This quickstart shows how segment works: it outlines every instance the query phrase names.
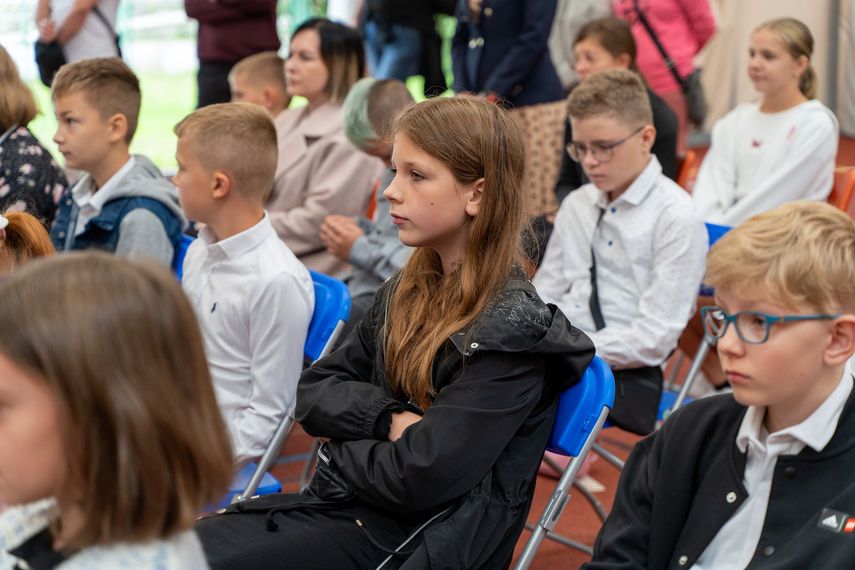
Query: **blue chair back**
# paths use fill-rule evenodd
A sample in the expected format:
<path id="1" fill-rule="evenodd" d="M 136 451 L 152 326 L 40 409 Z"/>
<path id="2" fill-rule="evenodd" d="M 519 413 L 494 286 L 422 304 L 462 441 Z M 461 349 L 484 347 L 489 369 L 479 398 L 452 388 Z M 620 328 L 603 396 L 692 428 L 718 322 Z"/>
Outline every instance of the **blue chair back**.
<path id="1" fill-rule="evenodd" d="M 183 275 L 183 264 L 188 248 L 195 238 L 192 237 L 182 233 L 179 243 L 178 253 L 175 256 L 173 263 L 173 270 L 179 282 L 181 282 Z"/>
<path id="2" fill-rule="evenodd" d="M 307 362 L 313 362 L 329 353 L 339 334 L 350 314 L 351 300 L 347 287 L 342 281 L 314 271 L 309 270 L 314 285 L 315 305 L 304 349 L 304 356 Z"/>
<path id="3" fill-rule="evenodd" d="M 579 543 L 553 534 L 554 528 L 568 502 L 570 489 L 613 404 L 615 391 L 612 371 L 602 359 L 595 356 L 578 384 L 562 393 L 559 399 L 557 414 L 547 447 L 550 451 L 571 457 L 536 525 L 525 524 L 533 531 L 519 558 L 514 570 L 524 570 L 528 569 L 543 539 L 548 536 L 567 545 L 581 547 Z M 591 550 L 585 546 L 584 551 L 591 555 Z"/>
<path id="4" fill-rule="evenodd" d="M 708 232 L 709 246 L 711 246 L 715 243 L 726 233 L 733 228 L 729 227 L 710 223 L 705 223 Z M 714 295 L 714 288 L 708 286 L 702 283 L 700 287 L 699 295 L 702 296 L 710 297 Z"/>
<path id="5" fill-rule="evenodd" d="M 611 409 L 614 401 L 615 389 L 612 371 L 600 357 L 595 356 L 579 383 L 565 391 L 560 396 L 556 418 L 546 450 L 559 454 L 579 457 L 582 449 L 595 427 L 604 407 Z"/>

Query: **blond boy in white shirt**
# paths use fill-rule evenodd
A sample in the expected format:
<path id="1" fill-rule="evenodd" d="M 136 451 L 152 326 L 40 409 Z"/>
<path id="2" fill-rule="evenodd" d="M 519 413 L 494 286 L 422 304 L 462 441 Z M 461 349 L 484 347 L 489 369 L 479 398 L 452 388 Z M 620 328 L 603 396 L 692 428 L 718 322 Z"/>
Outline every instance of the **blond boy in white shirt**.
<path id="1" fill-rule="evenodd" d="M 183 287 L 193 303 L 202 328 L 215 391 L 230 433 L 237 467 L 261 455 L 277 425 L 293 401 L 303 362 L 303 349 L 314 306 L 314 295 L 311 275 L 276 234 L 263 207 L 272 188 L 278 154 L 276 132 L 269 114 L 260 106 L 248 103 L 230 103 L 204 107 L 191 114 L 174 127 L 178 138 L 176 157 L 180 169 L 174 178 L 186 217 L 205 224 L 198 239 L 189 248 L 184 262 Z"/>

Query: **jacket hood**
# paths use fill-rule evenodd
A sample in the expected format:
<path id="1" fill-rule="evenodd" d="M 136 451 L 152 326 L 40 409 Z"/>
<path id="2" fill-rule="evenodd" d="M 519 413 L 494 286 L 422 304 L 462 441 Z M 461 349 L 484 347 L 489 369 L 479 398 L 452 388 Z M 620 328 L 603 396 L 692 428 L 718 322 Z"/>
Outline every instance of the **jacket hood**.
<path id="1" fill-rule="evenodd" d="M 164 177 L 156 166 L 146 157 L 142 155 L 133 155 L 135 163 L 122 182 L 110 195 L 109 200 L 132 197 L 144 197 L 153 199 L 162 203 L 182 221 L 182 230 L 187 224 L 180 206 L 178 194 L 175 185 Z"/>
<path id="2" fill-rule="evenodd" d="M 503 352 L 528 352 L 552 361 L 548 368 L 554 381 L 553 386 L 560 391 L 566 390 L 576 383 L 586 369 L 579 369 L 579 352 L 589 352 L 589 357 L 584 360 L 586 367 L 595 354 L 594 344 L 581 330 L 573 326 L 557 306 L 545 303 L 538 295 L 534 286 L 525 278 L 509 279 L 502 291 L 472 326 L 453 335 L 451 339 L 456 348 L 465 356 L 470 356 L 481 350 L 495 350 Z"/>

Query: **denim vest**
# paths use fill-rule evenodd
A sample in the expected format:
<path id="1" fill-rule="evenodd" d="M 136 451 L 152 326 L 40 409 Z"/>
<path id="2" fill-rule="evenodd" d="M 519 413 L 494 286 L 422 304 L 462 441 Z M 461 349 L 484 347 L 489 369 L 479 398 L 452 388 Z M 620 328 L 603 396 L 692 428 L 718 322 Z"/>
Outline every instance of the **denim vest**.
<path id="1" fill-rule="evenodd" d="M 173 249 L 173 270 L 176 262 L 182 232 L 180 219 L 166 206 L 155 198 L 141 197 L 128 197 L 118 198 L 105 204 L 100 214 L 89 221 L 82 234 L 75 236 L 74 231 L 78 213 L 78 207 L 69 190 L 61 203 L 56 218 L 56 222 L 49 234 L 57 251 L 67 251 L 94 248 L 110 252 L 115 252 L 120 235 L 121 222 L 126 215 L 137 208 L 143 208 L 155 214 L 163 225 Z"/>

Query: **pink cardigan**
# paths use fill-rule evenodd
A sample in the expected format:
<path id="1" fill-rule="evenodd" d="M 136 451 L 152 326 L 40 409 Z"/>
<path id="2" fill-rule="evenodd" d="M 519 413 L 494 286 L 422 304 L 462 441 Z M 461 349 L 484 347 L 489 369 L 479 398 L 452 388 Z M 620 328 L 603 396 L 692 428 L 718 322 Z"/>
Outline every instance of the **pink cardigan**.
<path id="1" fill-rule="evenodd" d="M 692 61 L 697 52 L 707 43 L 716 30 L 716 23 L 708 0 L 637 0 L 638 4 L 648 22 L 668 54 L 676 63 L 677 70 L 682 77 L 688 76 L 694 69 Z M 630 23 L 632 31 L 637 47 L 637 64 L 647 80 L 652 90 L 660 94 L 679 91 L 680 87 L 673 75 L 666 67 L 661 54 L 644 26 L 639 20 L 634 6 L 636 0 L 614 0 L 613 6 L 616 15 Z"/>

